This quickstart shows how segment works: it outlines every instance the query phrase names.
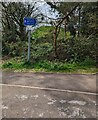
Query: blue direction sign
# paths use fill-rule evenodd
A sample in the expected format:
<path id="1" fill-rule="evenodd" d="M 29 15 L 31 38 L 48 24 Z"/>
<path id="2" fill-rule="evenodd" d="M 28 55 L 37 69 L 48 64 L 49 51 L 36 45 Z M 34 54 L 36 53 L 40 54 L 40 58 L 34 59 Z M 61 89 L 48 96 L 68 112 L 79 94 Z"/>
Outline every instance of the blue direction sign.
<path id="1" fill-rule="evenodd" d="M 24 18 L 24 25 L 27 26 L 35 26 L 37 23 L 36 19 L 34 18 Z"/>

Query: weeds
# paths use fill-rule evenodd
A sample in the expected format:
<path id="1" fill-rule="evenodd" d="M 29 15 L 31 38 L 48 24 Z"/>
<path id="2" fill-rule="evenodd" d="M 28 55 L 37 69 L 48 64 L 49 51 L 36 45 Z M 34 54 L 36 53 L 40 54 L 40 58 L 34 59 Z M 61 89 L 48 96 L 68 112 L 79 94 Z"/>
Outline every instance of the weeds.
<path id="1" fill-rule="evenodd" d="M 28 62 L 30 63 L 23 61 L 21 61 L 16 58 L 17 59 L 11 59 L 7 61 L 3 62 L 2 69 L 4 70 L 8 69 L 6 70 L 22 71 L 38 71 L 42 72 L 40 71 L 49 72 L 58 72 L 73 73 L 96 73 L 98 70 L 97 68 L 96 70 L 96 63 L 94 61 L 86 59 L 87 60 L 83 60 L 85 61 L 80 63 L 76 62 L 78 63 L 72 62 L 67 62 L 51 61 L 47 61 L 47 60 L 36 62 Z"/>

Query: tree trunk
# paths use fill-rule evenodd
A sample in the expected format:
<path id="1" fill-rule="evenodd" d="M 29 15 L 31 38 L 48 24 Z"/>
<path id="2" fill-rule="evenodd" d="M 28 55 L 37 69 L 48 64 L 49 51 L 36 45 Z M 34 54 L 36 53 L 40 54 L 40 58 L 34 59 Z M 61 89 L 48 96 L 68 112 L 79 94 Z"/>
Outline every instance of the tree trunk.
<path id="1" fill-rule="evenodd" d="M 78 37 L 80 37 L 80 26 L 81 14 L 81 8 L 79 4 L 79 24 L 78 33 Z"/>
<path id="2" fill-rule="evenodd" d="M 21 41 L 25 41 L 26 39 L 26 33 L 23 26 L 21 26 L 20 29 L 20 37 Z"/>
<path id="3" fill-rule="evenodd" d="M 64 30 L 64 39 L 66 42 L 66 21 L 65 19 Z"/>
<path id="4" fill-rule="evenodd" d="M 57 58 L 57 27 L 55 27 L 54 32 L 54 57 Z"/>

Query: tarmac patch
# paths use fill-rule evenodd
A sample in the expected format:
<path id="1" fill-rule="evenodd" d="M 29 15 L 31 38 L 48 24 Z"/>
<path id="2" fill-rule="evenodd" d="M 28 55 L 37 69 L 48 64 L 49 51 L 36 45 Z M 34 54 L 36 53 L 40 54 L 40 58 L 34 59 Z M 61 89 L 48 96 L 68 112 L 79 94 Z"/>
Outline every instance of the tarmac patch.
<path id="1" fill-rule="evenodd" d="M 15 98 L 17 98 L 21 100 L 22 101 L 26 100 L 27 98 L 28 100 L 28 96 L 26 95 L 15 95 Z"/>
<path id="2" fill-rule="evenodd" d="M 2 109 L 8 109 L 8 106 L 2 105 Z"/>
<path id="3" fill-rule="evenodd" d="M 85 101 L 81 101 L 74 100 L 67 102 L 71 104 L 72 104 L 85 105 L 87 103 Z"/>

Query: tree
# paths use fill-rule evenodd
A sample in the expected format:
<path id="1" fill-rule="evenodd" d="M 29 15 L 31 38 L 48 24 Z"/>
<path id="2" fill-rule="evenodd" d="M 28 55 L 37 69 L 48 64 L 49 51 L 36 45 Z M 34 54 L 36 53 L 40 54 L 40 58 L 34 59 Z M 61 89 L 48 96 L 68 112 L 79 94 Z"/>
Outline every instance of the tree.
<path id="1" fill-rule="evenodd" d="M 64 21 L 64 20 L 68 19 L 68 18 L 72 13 L 73 15 L 73 13 L 80 4 L 79 2 L 78 4 L 77 4 L 73 7 L 69 13 L 66 13 L 68 14 L 64 16 L 57 24 L 54 31 L 54 44 L 55 54 L 56 58 L 58 56 L 57 53 L 57 39 L 59 32 L 58 27 L 59 29 L 59 27 Z M 70 28 L 72 35 L 75 35 L 76 34 L 74 28 L 75 27 L 71 27 L 71 30 Z"/>
<path id="2" fill-rule="evenodd" d="M 5 50 L 6 47 L 7 49 L 7 44 L 5 48 L 5 44 L 8 42 L 9 43 L 13 43 L 11 42 L 15 43 L 19 40 L 20 41 L 26 41 L 27 37 L 27 35 L 25 27 L 23 23 L 23 18 L 26 17 L 31 17 L 29 16 L 33 17 L 32 16 L 36 18 L 37 17 L 41 16 L 42 15 L 38 10 L 35 4 L 37 3 L 35 2 L 32 3 L 28 4 L 30 3 L 14 2 L 1 2 L 2 6 L 2 19 L 3 33 L 2 31 L 3 35 L 3 39 L 2 44 L 3 42 L 3 48 L 6 53 L 8 50 L 9 49 Z"/>
<path id="3" fill-rule="evenodd" d="M 94 36 L 97 31 L 95 30 L 98 30 L 98 2 L 93 2 L 91 3 L 84 3 L 82 7 L 81 14 L 82 19 L 81 20 L 81 31 L 82 35 L 84 35 L 88 37 L 89 36 L 92 34 L 94 34 Z"/>
<path id="4" fill-rule="evenodd" d="M 33 6 L 32 5 L 28 5 L 28 3 L 22 4 L 24 3 L 18 2 L 14 3 L 16 2 L 4 3 L 2 2 L 3 9 L 2 10 L 2 16 L 3 14 L 2 19 L 3 17 L 2 22 L 4 30 L 7 29 L 11 32 L 12 35 L 14 29 L 14 34 L 17 35 L 23 42 L 26 38 L 26 36 L 25 27 L 23 23 L 23 18 L 27 16 L 29 16 L 29 18 L 32 14 L 33 13 L 36 11 L 35 6 L 35 2 Z M 13 36 L 14 38 L 14 35 Z"/>

